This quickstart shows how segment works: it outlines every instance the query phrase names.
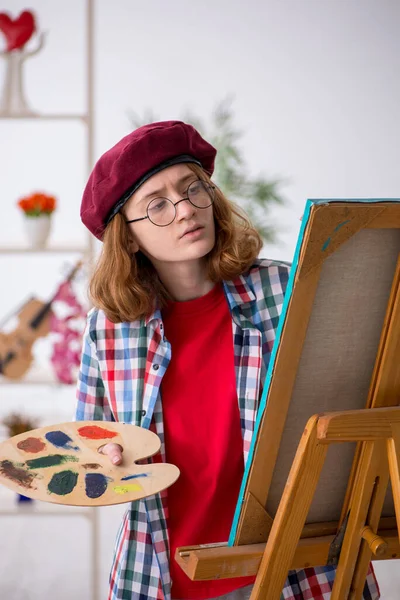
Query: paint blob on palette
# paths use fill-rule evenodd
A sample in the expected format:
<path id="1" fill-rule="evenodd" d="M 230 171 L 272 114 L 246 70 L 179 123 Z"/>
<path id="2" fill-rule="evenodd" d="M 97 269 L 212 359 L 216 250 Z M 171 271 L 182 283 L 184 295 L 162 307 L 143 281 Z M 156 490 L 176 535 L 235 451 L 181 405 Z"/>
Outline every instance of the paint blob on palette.
<path id="1" fill-rule="evenodd" d="M 81 506 L 103 506 L 133 501 L 159 492 L 167 488 L 175 482 L 179 476 L 179 469 L 174 465 L 163 463 L 136 464 L 156 454 L 160 448 L 160 440 L 156 434 L 142 428 L 127 424 L 112 422 L 97 424 L 85 421 L 64 423 L 41 428 L 15 436 L 0 444 L 0 483 L 23 495 L 36 499 L 59 504 Z M 98 452 L 98 448 L 109 442 L 118 443 L 123 449 L 123 461 L 121 466 L 114 466 L 107 456 Z"/>

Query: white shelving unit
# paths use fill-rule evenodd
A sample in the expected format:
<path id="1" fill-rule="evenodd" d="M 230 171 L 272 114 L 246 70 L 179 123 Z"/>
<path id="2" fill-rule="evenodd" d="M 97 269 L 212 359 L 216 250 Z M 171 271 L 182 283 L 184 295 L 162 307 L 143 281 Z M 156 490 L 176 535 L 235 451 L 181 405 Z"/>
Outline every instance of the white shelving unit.
<path id="1" fill-rule="evenodd" d="M 91 584 L 92 600 L 98 600 L 98 527 L 96 510 L 92 508 L 65 506 L 42 502 L 22 503 L 18 503 L 14 493 L 4 488 L 0 494 L 0 517 L 11 518 L 15 518 L 26 517 L 38 519 L 43 518 L 84 518 L 88 523 L 90 528 L 91 566 L 92 579 Z"/>
<path id="2" fill-rule="evenodd" d="M 84 114 L 81 115 L 77 114 L 69 114 L 65 113 L 61 114 L 54 113 L 56 114 L 45 114 L 23 115 L 12 115 L 10 116 L 0 115 L 0 120 L 18 119 L 27 120 L 79 120 L 88 123 L 90 119 L 88 115 Z"/>
<path id="3" fill-rule="evenodd" d="M 68 253 L 88 254 L 88 248 L 84 246 L 49 246 L 45 248 L 39 249 L 30 249 L 29 247 L 17 246 L 9 246 L 0 246 L 0 254 L 19 254 L 34 253 L 38 254 L 43 253 L 48 253 L 52 254 L 57 253 L 63 254 Z"/>
<path id="4" fill-rule="evenodd" d="M 91 571 L 92 575 L 91 590 L 92 600 L 98 600 L 99 547 L 97 511 L 93 508 L 86 508 L 62 506 L 49 503 L 34 502 L 28 506 L 16 503 L 15 494 L 9 493 L 7 489 L 0 492 L 0 516 L 12 518 L 28 515 L 35 518 L 74 517 L 79 516 L 87 519 L 91 527 Z M 86 133 L 86 170 L 88 176 L 94 164 L 93 100 L 93 53 L 94 37 L 93 26 L 94 0 L 86 0 L 86 64 L 87 104 L 85 113 L 81 114 L 56 113 L 52 114 L 17 115 L 0 115 L 0 121 L 9 120 L 24 121 L 78 121 L 84 126 Z M 86 245 L 55 245 L 40 249 L 32 249 L 27 247 L 10 245 L 0 246 L 0 255 L 49 254 L 78 254 L 83 258 L 92 258 L 94 251 L 94 240 L 88 232 Z M 0 385 L 5 386 L 25 385 L 46 386 L 62 386 L 54 377 L 42 372 L 35 372 L 33 368 L 25 377 L 19 380 L 11 380 L 0 376 Z"/>
<path id="5" fill-rule="evenodd" d="M 94 37 L 93 26 L 94 0 L 86 0 L 86 81 L 87 87 L 86 92 L 87 104 L 85 113 L 68 113 L 13 115 L 0 115 L 0 122 L 5 120 L 28 121 L 77 121 L 82 123 L 86 131 L 86 171 L 88 176 L 94 164 L 93 100 L 94 89 L 93 82 L 93 53 Z M 0 245 L 0 255 L 47 254 L 78 254 L 84 259 L 90 259 L 94 252 L 94 239 L 88 232 L 86 245 L 52 245 L 39 249 L 33 249 L 26 246 Z M 0 385 L 61 385 L 54 377 L 42 376 L 34 366 L 26 376 L 18 380 L 10 380 L 0 375 Z"/>

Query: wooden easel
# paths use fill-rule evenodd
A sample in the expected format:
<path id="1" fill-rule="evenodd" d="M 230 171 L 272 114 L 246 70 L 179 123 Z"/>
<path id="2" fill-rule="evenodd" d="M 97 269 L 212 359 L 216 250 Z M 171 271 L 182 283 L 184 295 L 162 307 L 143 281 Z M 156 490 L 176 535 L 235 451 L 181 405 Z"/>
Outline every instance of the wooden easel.
<path id="1" fill-rule="evenodd" d="M 352 499 L 348 508 L 348 518 L 338 564 L 336 578 L 331 598 L 337 600 L 348 598 L 355 600 L 361 599 L 371 554 L 383 556 L 389 546 L 382 536 L 377 534 L 376 515 L 381 510 L 386 486 L 380 483 L 381 479 L 387 480 L 387 466 L 381 464 L 386 445 L 395 504 L 398 530 L 400 525 L 400 407 L 334 413 L 320 417 L 316 416 L 309 420 L 290 474 L 290 483 L 285 492 L 273 525 L 260 567 L 253 595 L 254 598 L 279 599 L 296 549 L 326 456 L 330 444 L 346 441 L 360 441 L 364 442 L 359 464 L 359 469 L 354 483 Z M 363 543 L 363 548 L 360 557 L 359 552 Z"/>
<path id="2" fill-rule="evenodd" d="M 318 250 L 328 238 L 330 255 L 361 229 L 397 229 L 400 237 L 400 202 L 372 202 L 353 210 L 350 203 L 336 203 L 318 224 L 318 217 L 327 206 L 312 205 L 308 207 L 309 222 L 299 251 L 297 272 L 292 296 L 288 305 L 279 348 L 254 449 L 233 546 L 223 545 L 179 548 L 175 559 L 192 580 L 211 579 L 258 574 L 251 600 L 279 600 L 289 570 L 330 564 L 338 565 L 331 600 L 361 600 L 370 559 L 400 558 L 400 342 L 400 257 L 397 261 L 366 402 L 364 408 L 312 415 L 306 423 L 274 519 L 266 509 L 273 486 L 279 448 L 283 435 L 291 398 L 323 262 Z M 357 442 L 339 522 L 306 522 L 329 450 L 345 442 Z M 388 517 L 381 518 L 390 477 L 394 504 Z M 339 234 L 334 239 L 327 237 L 330 230 Z"/>
<path id="3" fill-rule="evenodd" d="M 328 564 L 330 552 L 337 536 L 332 535 L 336 524 L 324 523 L 303 527 L 314 495 L 321 470 L 330 444 L 357 441 L 364 442 L 357 475 L 355 479 L 353 499 L 349 506 L 343 543 L 338 546 L 339 559 L 336 578 L 332 593 L 331 600 L 361 600 L 370 559 L 400 558 L 399 534 L 400 528 L 400 408 L 383 408 L 333 413 L 321 416 L 316 415 L 308 421 L 289 476 L 289 483 L 284 493 L 269 536 L 267 544 L 258 544 L 232 547 L 224 546 L 194 547 L 179 548 L 175 559 L 191 579 L 199 580 L 258 574 L 251 599 L 279 600 L 289 570 Z M 389 470 L 396 508 L 397 530 L 393 519 L 383 519 L 379 531 L 376 525 L 379 521 Z M 382 464 L 382 456 L 387 455 L 389 460 Z"/>

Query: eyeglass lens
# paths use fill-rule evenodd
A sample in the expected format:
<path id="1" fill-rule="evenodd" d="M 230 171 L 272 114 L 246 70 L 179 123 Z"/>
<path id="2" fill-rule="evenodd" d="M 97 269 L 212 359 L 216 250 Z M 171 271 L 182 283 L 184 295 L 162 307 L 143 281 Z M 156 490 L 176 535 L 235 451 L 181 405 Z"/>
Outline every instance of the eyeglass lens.
<path id="1" fill-rule="evenodd" d="M 150 220 L 153 224 L 160 226 L 166 226 L 173 222 L 176 212 L 176 208 L 173 202 L 167 198 L 158 197 L 152 200 L 147 207 L 147 213 Z M 203 209 L 209 207 L 213 203 L 214 197 L 214 190 L 212 186 L 202 181 L 194 181 L 189 187 L 187 191 L 187 196 L 191 204 L 196 207 Z"/>

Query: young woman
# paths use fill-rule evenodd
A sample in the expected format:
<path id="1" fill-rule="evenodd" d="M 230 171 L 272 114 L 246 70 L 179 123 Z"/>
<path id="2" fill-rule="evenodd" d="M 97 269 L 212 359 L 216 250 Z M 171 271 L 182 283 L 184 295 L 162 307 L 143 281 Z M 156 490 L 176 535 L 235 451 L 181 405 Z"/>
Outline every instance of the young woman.
<path id="1" fill-rule="evenodd" d="M 177 546 L 226 541 L 229 534 L 268 363 L 282 306 L 290 268 L 288 263 L 256 259 L 263 243 L 247 219 L 222 193 L 211 180 L 216 150 L 191 126 L 177 120 L 150 124 L 133 131 L 99 159 L 84 191 L 81 212 L 83 222 L 93 234 L 103 241 L 103 250 L 89 288 L 94 307 L 88 315 L 78 387 L 77 420 L 116 420 L 155 430 L 161 440 L 161 453 L 154 460 L 168 461 L 180 467 L 181 477 L 167 491 L 131 504 L 120 527 L 110 579 L 109 600 L 175 599 L 204 600 L 227 595 L 238 600 L 248 597 L 255 577 L 192 583 L 173 560 Z M 285 599 L 325 599 L 332 586 L 334 568 L 320 568 L 290 573 L 283 592 Z M 377 599 L 379 595 L 373 573 L 369 573 L 364 599 Z M 123 449 L 112 443 L 100 449 L 119 465 Z"/>

